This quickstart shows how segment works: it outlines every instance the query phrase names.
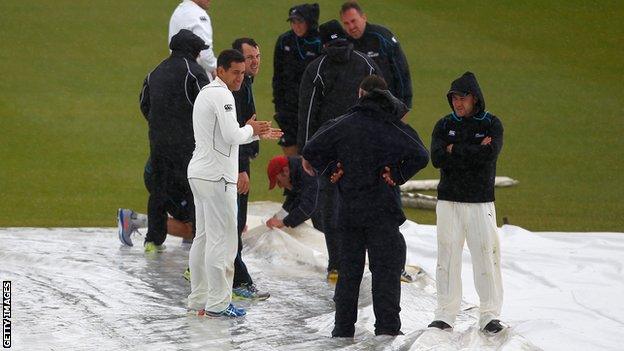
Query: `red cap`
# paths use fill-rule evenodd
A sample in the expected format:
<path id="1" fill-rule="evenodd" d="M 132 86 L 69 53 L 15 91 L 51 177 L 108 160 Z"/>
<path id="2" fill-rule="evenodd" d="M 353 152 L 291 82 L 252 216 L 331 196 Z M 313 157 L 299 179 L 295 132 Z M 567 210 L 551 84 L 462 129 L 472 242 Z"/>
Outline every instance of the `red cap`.
<path id="1" fill-rule="evenodd" d="M 267 174 L 269 179 L 269 188 L 270 190 L 274 188 L 276 184 L 277 179 L 277 175 L 281 173 L 284 167 L 288 167 L 288 160 L 286 156 L 280 155 L 282 156 L 276 156 L 271 159 L 268 164 L 267 170 Z"/>

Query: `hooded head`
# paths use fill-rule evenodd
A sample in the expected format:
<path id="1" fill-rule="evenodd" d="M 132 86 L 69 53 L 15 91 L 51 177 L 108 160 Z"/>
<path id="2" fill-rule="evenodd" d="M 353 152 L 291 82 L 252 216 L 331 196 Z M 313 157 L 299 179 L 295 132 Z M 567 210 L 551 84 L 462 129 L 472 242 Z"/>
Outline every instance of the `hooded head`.
<path id="1" fill-rule="evenodd" d="M 289 9 L 289 16 L 287 21 L 294 21 L 292 20 L 304 21 L 308 26 L 308 32 L 316 32 L 318 29 L 318 23 L 320 11 L 319 5 L 318 3 L 308 4 L 307 3 L 294 6 Z"/>
<path id="2" fill-rule="evenodd" d="M 320 40 L 324 46 L 331 46 L 338 43 L 342 43 L 347 41 L 347 35 L 344 31 L 340 23 L 336 20 L 331 20 L 320 25 L 319 29 L 320 35 Z"/>
<path id="3" fill-rule="evenodd" d="M 447 94 L 447 98 L 451 109 L 453 109 L 452 96 L 455 94 L 462 96 L 471 95 L 477 99 L 475 105 L 474 114 L 484 111 L 486 106 L 484 98 L 477 80 L 475 75 L 471 72 L 466 72 L 460 77 L 454 80 L 451 84 L 451 86 Z"/>
<path id="4" fill-rule="evenodd" d="M 364 79 L 360 85 L 360 97 L 357 104 L 354 108 L 355 109 L 389 122 L 393 122 L 401 120 L 408 111 L 407 106 L 402 102 L 391 94 L 387 87 L 386 83 L 381 77 L 374 75 L 370 75 Z"/>
<path id="5" fill-rule="evenodd" d="M 173 53 L 177 52 L 190 55 L 194 60 L 198 56 L 201 51 L 209 48 L 201 38 L 194 34 L 190 30 L 182 29 L 176 34 L 172 38 L 169 47 Z"/>

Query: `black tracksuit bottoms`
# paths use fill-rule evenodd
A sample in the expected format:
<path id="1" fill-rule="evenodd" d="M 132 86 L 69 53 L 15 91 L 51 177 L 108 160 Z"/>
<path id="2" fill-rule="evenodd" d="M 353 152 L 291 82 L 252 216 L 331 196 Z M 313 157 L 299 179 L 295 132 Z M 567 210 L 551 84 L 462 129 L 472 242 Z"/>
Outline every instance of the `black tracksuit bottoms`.
<path id="1" fill-rule="evenodd" d="M 345 224 L 341 225 L 342 244 L 340 267 L 340 272 L 336 288 L 334 300 L 336 304 L 335 326 L 332 332 L 332 337 L 353 337 L 355 330 L 354 324 L 357 320 L 358 296 L 365 265 L 365 255 L 368 250 L 369 268 L 372 274 L 372 286 L 373 308 L 376 320 L 375 325 L 375 335 L 400 335 L 401 322 L 399 318 L 401 286 L 400 275 L 405 263 L 405 255 L 406 245 L 397 225 L 387 224 L 380 224 L 368 225 L 360 223 L 356 225 Z"/>
<path id="2" fill-rule="evenodd" d="M 195 214 L 193 196 L 186 175 L 190 154 L 180 154 L 166 148 L 161 148 L 151 147 L 151 162 L 152 172 L 149 186 L 150 190 L 148 201 L 148 229 L 145 241 L 160 245 L 164 243 L 167 233 L 167 226 L 168 212 L 175 217 L 182 217 L 177 219 L 189 221 L 193 223 Z M 184 208 L 180 208 L 182 202 L 185 202 Z M 193 224 L 193 231 L 195 227 Z"/>
<path id="3" fill-rule="evenodd" d="M 323 182 L 320 201 L 321 206 L 320 211 L 320 215 L 328 253 L 328 262 L 327 271 L 336 270 L 340 271 L 340 257 L 341 249 L 340 228 L 337 223 L 338 213 L 337 206 L 339 199 L 339 197 L 337 185 L 332 183 L 327 179 L 323 177 L 321 181 Z"/>
<path id="4" fill-rule="evenodd" d="M 237 255 L 234 262 L 234 268 L 233 289 L 243 284 L 249 285 L 253 284 L 252 278 L 249 274 L 246 266 L 242 259 L 242 233 L 246 225 L 249 193 L 245 194 L 238 194 L 237 200 L 238 206 L 238 213 L 237 217 L 238 221 L 238 248 Z"/>

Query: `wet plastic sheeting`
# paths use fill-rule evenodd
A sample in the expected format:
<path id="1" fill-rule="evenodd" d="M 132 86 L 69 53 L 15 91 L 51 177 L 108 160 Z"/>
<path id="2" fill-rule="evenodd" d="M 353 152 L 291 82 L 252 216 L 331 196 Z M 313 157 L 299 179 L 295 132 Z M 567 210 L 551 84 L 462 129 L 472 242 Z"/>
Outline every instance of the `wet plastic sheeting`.
<path id="1" fill-rule="evenodd" d="M 248 315 L 240 319 L 220 319 L 200 318 L 186 312 L 186 301 L 190 286 L 181 275 L 187 265 L 188 250 L 178 238 L 168 237 L 166 253 L 146 255 L 140 246 L 142 239 L 135 236 L 135 248 L 120 247 L 115 229 L 42 229 L 38 228 L 0 229 L 0 279 L 12 281 L 13 316 L 13 350 L 162 350 L 332 350 L 533 350 L 537 349 L 512 329 L 490 338 L 476 330 L 476 310 L 465 303 L 453 333 L 426 329 L 435 308 L 434 283 L 426 274 L 420 275 L 416 283 L 402 285 L 402 317 L 404 337 L 374 337 L 370 273 L 366 273 L 361 287 L 359 319 L 355 338 L 351 340 L 329 338 L 333 323 L 333 286 L 325 281 L 326 254 L 322 235 L 309 227 L 303 227 L 289 234 L 281 231 L 270 231 L 259 222 L 274 212 L 277 204 L 257 203 L 250 207 L 250 230 L 245 239 L 244 258 L 256 283 L 260 288 L 271 292 L 271 298 L 263 302 L 239 303 L 248 309 Z"/>

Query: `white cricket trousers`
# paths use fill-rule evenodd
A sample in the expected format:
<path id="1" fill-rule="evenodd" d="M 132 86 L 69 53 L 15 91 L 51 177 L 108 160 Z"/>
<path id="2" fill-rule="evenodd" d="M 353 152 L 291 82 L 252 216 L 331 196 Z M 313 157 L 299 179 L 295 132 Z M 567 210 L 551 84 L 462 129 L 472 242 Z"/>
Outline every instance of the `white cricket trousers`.
<path id="1" fill-rule="evenodd" d="M 213 312 L 220 312 L 227 308 L 231 301 L 234 272 L 234 261 L 237 254 L 238 241 L 237 232 L 237 188 L 235 183 L 227 183 L 223 180 L 219 181 L 210 181 L 193 178 L 188 180 L 194 197 L 196 216 L 196 235 L 191 246 L 189 258 L 189 264 L 191 275 L 191 292 L 188 298 L 188 308 L 195 310 L 203 309 Z"/>
<path id="2" fill-rule="evenodd" d="M 462 282 L 461 278 L 462 254 L 465 240 L 467 242 L 472 260 L 475 287 L 480 299 L 480 312 L 479 325 L 481 330 L 490 321 L 497 318 L 500 314 L 503 298 L 503 291 L 500 264 L 500 248 L 494 203 L 468 203 L 444 201 L 437 201 L 436 213 L 437 217 L 437 231 L 438 255 L 436 273 L 438 306 L 435 312 L 435 320 L 442 320 L 453 327 L 462 299 Z"/>

